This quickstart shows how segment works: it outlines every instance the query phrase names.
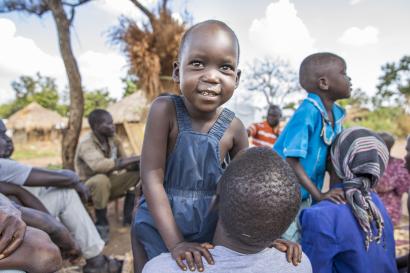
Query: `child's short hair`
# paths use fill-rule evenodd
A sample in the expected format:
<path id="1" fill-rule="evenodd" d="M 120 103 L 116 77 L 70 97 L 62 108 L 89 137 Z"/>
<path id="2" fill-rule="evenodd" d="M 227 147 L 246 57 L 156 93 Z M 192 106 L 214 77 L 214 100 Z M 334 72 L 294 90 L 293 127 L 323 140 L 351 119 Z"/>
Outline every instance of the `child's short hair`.
<path id="1" fill-rule="evenodd" d="M 277 153 L 266 147 L 255 147 L 249 149 L 237 156 L 228 167 L 221 178 L 219 195 L 220 201 L 219 206 L 220 220 L 225 230 L 230 236 L 247 244 L 268 246 L 273 241 L 281 236 L 286 230 L 295 217 L 298 211 L 301 199 L 299 185 L 293 170 Z"/>
<path id="2" fill-rule="evenodd" d="M 197 27 L 208 24 L 213 24 L 217 25 L 226 30 L 232 35 L 237 46 L 237 51 L 238 55 L 237 60 L 239 61 L 240 50 L 239 41 L 234 31 L 225 23 L 221 21 L 217 20 L 207 20 L 202 22 L 201 22 L 194 25 L 189 28 L 183 35 L 180 42 L 179 50 L 178 54 L 178 58 L 179 60 L 181 56 L 187 39 L 192 31 L 196 29 Z"/>
<path id="3" fill-rule="evenodd" d="M 320 52 L 322 53 L 317 53 L 310 55 L 303 60 L 300 66 L 299 73 L 299 81 L 301 86 L 308 92 L 312 91 L 315 87 L 319 76 L 320 78 L 327 68 L 328 64 L 335 61 L 340 61 L 345 64 L 345 60 L 341 57 L 333 53 L 325 52 Z"/>

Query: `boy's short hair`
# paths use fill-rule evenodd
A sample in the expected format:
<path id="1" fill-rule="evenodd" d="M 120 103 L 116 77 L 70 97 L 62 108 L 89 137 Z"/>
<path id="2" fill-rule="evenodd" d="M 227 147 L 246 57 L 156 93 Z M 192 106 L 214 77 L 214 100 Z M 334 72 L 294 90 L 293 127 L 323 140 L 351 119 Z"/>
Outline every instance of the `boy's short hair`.
<path id="1" fill-rule="evenodd" d="M 296 216 L 299 208 L 301 199 L 299 185 L 295 174 L 293 170 L 277 153 L 266 147 L 255 147 L 249 149 L 237 156 L 228 167 L 221 178 L 219 187 L 219 210 L 221 223 L 229 236 L 246 244 L 262 246 L 266 247 L 272 242 L 283 234 Z"/>
<path id="2" fill-rule="evenodd" d="M 91 128 L 95 128 L 95 125 L 101 122 L 102 122 L 103 118 L 108 115 L 109 116 L 111 116 L 111 114 L 107 111 L 103 109 L 95 109 L 89 114 L 88 119 L 89 124 Z"/>
<path id="3" fill-rule="evenodd" d="M 393 146 L 395 142 L 395 139 L 393 135 L 387 132 L 381 132 L 377 134 L 383 139 L 383 140 L 387 147 L 389 151 L 390 153 L 390 151 Z"/>
<path id="4" fill-rule="evenodd" d="M 300 66 L 299 73 L 299 80 L 300 84 L 307 92 L 311 92 L 316 87 L 317 83 L 317 79 L 322 76 L 326 72 L 328 64 L 336 61 L 340 61 L 345 64 L 345 60 L 341 57 L 333 53 L 325 52 L 320 52 L 322 53 L 317 53 L 310 55 L 303 60 Z"/>
<path id="5" fill-rule="evenodd" d="M 192 32 L 194 30 L 198 27 L 204 25 L 210 24 L 214 24 L 219 26 L 229 32 L 232 36 L 237 46 L 237 60 L 239 64 L 239 62 L 240 48 L 238 39 L 235 32 L 225 23 L 221 21 L 217 20 L 207 20 L 196 24 L 192 26 L 186 31 L 185 32 L 182 37 L 180 43 L 178 55 L 178 59 L 180 59 L 186 43 L 187 39 Z"/>

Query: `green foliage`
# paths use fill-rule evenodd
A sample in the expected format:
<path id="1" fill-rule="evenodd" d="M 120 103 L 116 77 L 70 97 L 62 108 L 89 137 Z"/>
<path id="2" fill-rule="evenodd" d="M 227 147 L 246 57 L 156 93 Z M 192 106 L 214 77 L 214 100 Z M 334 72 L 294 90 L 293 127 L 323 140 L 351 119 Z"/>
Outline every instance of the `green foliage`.
<path id="1" fill-rule="evenodd" d="M 377 106 L 381 105 L 386 101 L 397 106 L 403 106 L 409 110 L 410 100 L 410 56 L 403 56 L 398 63 L 388 63 L 382 66 L 383 75 L 379 77 L 379 83 L 377 87 L 378 92 L 377 93 L 378 98 L 375 102 Z"/>
<path id="2" fill-rule="evenodd" d="M 52 77 L 43 76 L 38 72 L 35 77 L 27 76 L 20 76 L 18 80 L 12 82 L 12 87 L 15 92 L 15 100 L 9 103 L 4 104 L 0 106 L 0 117 L 6 118 L 23 108 L 32 102 L 36 102 L 42 106 L 49 109 L 57 111 L 59 98 L 58 89 L 55 81 Z"/>
<path id="3" fill-rule="evenodd" d="M 104 109 L 112 102 L 116 102 L 115 101 L 114 99 L 109 97 L 109 94 L 107 90 L 94 90 L 96 91 L 92 91 L 84 92 L 84 116 L 88 116 L 91 112 L 92 111 L 97 108 Z"/>
<path id="4" fill-rule="evenodd" d="M 355 89 L 354 89 L 351 94 L 351 97 L 347 99 L 339 100 L 337 103 L 344 108 L 349 105 L 351 106 L 358 107 L 362 107 L 364 106 L 370 102 L 370 99 L 364 91 L 359 88 Z"/>
<path id="5" fill-rule="evenodd" d="M 406 128 L 405 124 L 407 123 L 407 116 L 404 111 L 401 107 L 381 107 L 369 112 L 365 118 L 359 121 L 349 121 L 344 123 L 344 127 L 361 126 L 366 127 L 375 131 L 385 131 L 390 132 L 399 137 L 404 137 L 410 133 L 409 128 Z"/>
<path id="6" fill-rule="evenodd" d="M 123 97 L 129 96 L 130 95 L 134 93 L 138 90 L 140 89 L 140 88 L 137 77 L 133 75 L 129 75 L 124 78 L 121 79 L 123 84 L 124 84 L 124 88 Z"/>

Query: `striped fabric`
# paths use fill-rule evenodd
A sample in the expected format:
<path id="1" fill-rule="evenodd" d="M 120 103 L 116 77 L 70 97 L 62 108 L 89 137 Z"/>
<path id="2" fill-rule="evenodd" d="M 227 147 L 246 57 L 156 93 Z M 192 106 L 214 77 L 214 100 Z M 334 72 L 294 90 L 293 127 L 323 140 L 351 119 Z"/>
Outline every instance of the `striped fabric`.
<path id="1" fill-rule="evenodd" d="M 374 189 L 383 173 L 388 163 L 389 155 L 387 148 L 382 139 L 375 133 L 363 127 L 355 127 L 344 130 L 340 133 L 331 149 L 331 157 L 333 165 L 337 174 L 342 180 L 346 198 L 359 224 L 365 233 L 365 242 L 366 250 L 372 241 L 380 241 L 383 231 L 384 223 L 379 210 L 374 204 L 370 195 L 370 191 Z M 371 221 L 375 221 L 378 232 L 374 237 L 371 227 Z"/>
<path id="2" fill-rule="evenodd" d="M 265 122 L 256 123 L 252 124 L 248 129 L 252 138 L 252 144 L 259 147 L 261 146 L 265 146 L 271 148 L 272 148 L 278 137 L 280 132 L 279 127 L 279 126 L 273 129 L 272 128 L 268 123 L 267 121 L 263 121 Z"/>

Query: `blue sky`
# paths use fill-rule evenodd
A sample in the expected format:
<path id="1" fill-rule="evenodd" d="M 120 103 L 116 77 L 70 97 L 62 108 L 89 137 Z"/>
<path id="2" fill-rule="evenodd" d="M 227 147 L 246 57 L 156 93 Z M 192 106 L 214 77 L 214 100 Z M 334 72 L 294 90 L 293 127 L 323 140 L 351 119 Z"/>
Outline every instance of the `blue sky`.
<path id="1" fill-rule="evenodd" d="M 346 59 L 353 86 L 362 88 L 369 94 L 373 94 L 384 63 L 399 60 L 404 54 L 410 54 L 410 37 L 408 27 L 410 23 L 410 0 L 279 0 L 275 1 L 261 0 L 250 1 L 216 0 L 201 1 L 197 0 L 187 1 L 170 1 L 175 13 L 182 12 L 186 9 L 192 14 L 193 23 L 208 19 L 216 19 L 223 20 L 235 30 L 239 38 L 241 46 L 241 67 L 246 75 L 246 64 L 257 58 L 272 56 L 288 59 L 296 70 L 305 55 L 319 51 L 329 51 L 337 53 Z M 78 9 L 72 31 L 73 45 L 82 75 L 83 84 L 87 89 L 108 88 L 112 97 L 119 98 L 122 93 L 122 85 L 120 79 L 127 71 L 126 60 L 117 47 L 109 44 L 107 34 L 110 28 L 118 24 L 118 17 L 122 14 L 137 18 L 145 18 L 129 0 L 97 0 Z M 38 71 L 44 75 L 56 77 L 61 90 L 67 85 L 64 69 L 59 53 L 54 22 L 49 14 L 42 18 L 14 13 L 12 14 L 0 14 L 0 103 L 12 99 L 14 94 L 9 84 L 21 75 L 33 75 Z M 141 1 L 151 6 L 156 5 L 154 0 Z M 243 85 L 238 92 L 243 92 Z"/>

